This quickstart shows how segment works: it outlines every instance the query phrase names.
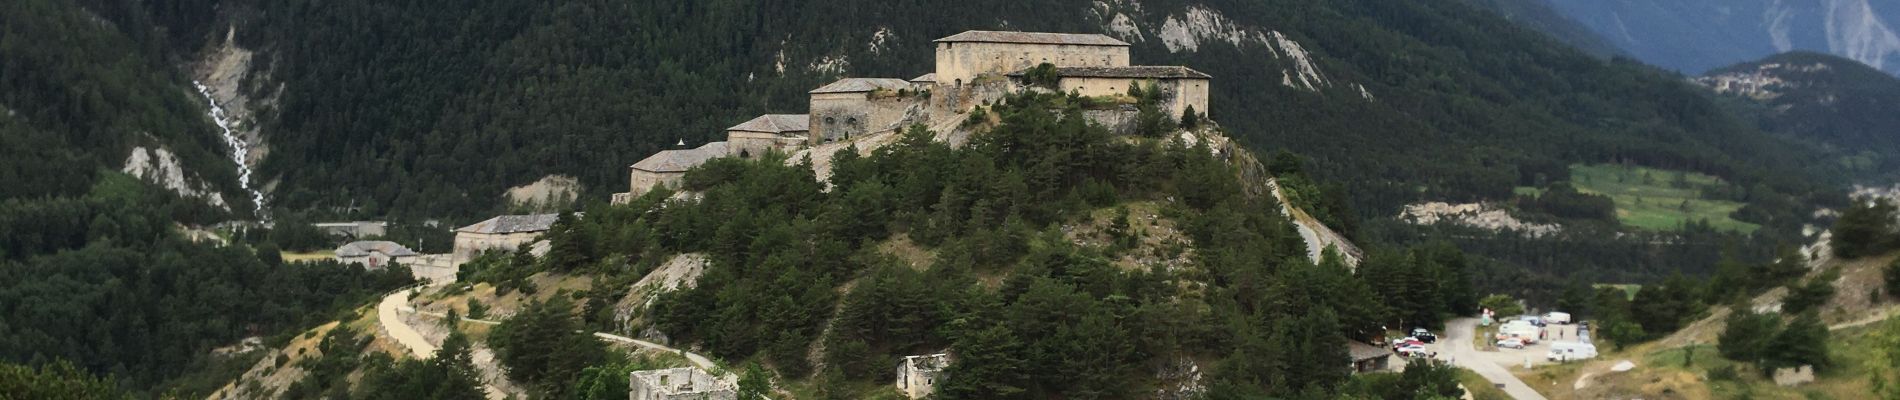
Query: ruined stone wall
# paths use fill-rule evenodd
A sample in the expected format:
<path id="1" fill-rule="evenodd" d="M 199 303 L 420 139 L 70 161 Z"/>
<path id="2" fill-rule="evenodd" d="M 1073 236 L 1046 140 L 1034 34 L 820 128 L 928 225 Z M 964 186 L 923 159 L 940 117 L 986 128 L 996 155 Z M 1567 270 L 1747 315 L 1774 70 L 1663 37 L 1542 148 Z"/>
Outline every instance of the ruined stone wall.
<path id="1" fill-rule="evenodd" d="M 1127 78 L 1088 78 L 1066 77 L 1060 80 L 1058 87 L 1064 93 L 1075 92 L 1085 96 L 1111 96 L 1127 94 L 1130 86 L 1138 82 L 1145 86 L 1151 82 L 1162 91 L 1161 104 L 1162 109 L 1169 111 L 1171 116 L 1179 120 L 1190 105 L 1199 114 L 1205 116 L 1207 112 L 1209 81 L 1202 79 L 1163 79 L 1150 81 Z"/>
<path id="2" fill-rule="evenodd" d="M 713 376 L 696 368 L 671 368 L 673 369 L 638 371 L 632 372 L 629 377 L 629 400 L 736 400 L 737 396 L 733 383 Z"/>
<path id="3" fill-rule="evenodd" d="M 987 73 L 1005 73 L 1017 71 L 1046 62 L 1058 66 L 1128 66 L 1130 62 L 1129 46 L 1103 46 L 962 42 L 936 43 L 936 82 L 939 88 L 947 87 L 952 88 L 972 83 L 977 76 Z"/>
<path id="4" fill-rule="evenodd" d="M 1112 133 L 1118 135 L 1131 135 L 1135 133 L 1136 123 L 1139 112 L 1131 105 L 1105 110 L 1083 110 L 1083 116 L 1094 123 L 1102 126 Z"/>
<path id="5" fill-rule="evenodd" d="M 744 158 L 756 158 L 771 152 L 790 153 L 809 140 L 809 132 L 796 136 L 782 136 L 776 133 L 741 131 L 728 131 L 727 140 L 728 156 Z"/>
<path id="6" fill-rule="evenodd" d="M 666 173 L 645 171 L 631 168 L 630 177 L 629 196 L 635 198 L 643 195 L 658 187 L 677 188 L 683 178 L 684 173 Z"/>
<path id="7" fill-rule="evenodd" d="M 457 267 L 470 260 L 483 251 L 490 250 L 514 251 L 522 244 L 529 243 L 537 239 L 541 232 L 523 232 L 503 234 L 487 234 L 463 232 L 457 232 L 455 239 L 455 243 L 453 251 L 452 264 Z"/>

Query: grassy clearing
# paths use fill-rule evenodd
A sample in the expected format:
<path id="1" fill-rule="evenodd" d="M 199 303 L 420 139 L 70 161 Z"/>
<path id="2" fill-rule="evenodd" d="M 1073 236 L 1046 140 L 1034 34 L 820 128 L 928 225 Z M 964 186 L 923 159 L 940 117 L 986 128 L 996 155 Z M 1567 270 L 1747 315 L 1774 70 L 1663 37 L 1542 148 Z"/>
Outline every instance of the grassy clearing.
<path id="1" fill-rule="evenodd" d="M 1730 184 L 1715 176 L 1690 172 L 1607 164 L 1581 165 L 1570 165 L 1572 184 L 1582 192 L 1610 196 L 1616 203 L 1618 220 L 1625 225 L 1643 229 L 1663 231 L 1679 229 L 1685 222 L 1706 220 L 1714 229 L 1751 233 L 1760 227 L 1755 224 L 1734 220 L 1728 216 L 1744 205 L 1736 201 L 1704 199 L 1703 193 L 1707 190 L 1729 188 Z"/>
<path id="2" fill-rule="evenodd" d="M 1779 387 L 1753 364 L 1732 361 L 1721 357 L 1715 345 L 1707 343 L 1665 348 L 1654 342 L 1642 344 L 1622 352 L 1608 352 L 1591 362 L 1541 366 L 1531 371 L 1520 371 L 1516 374 L 1537 390 L 1553 399 L 1633 398 L 1708 399 L 1865 399 L 1873 390 L 1863 368 L 1868 356 L 1870 326 L 1834 331 L 1833 340 L 1829 344 L 1835 367 L 1820 372 L 1815 382 L 1795 387 Z M 1623 359 L 1633 360 L 1638 366 L 1635 370 L 1620 373 L 1608 371 L 1608 365 Z M 1576 389 L 1573 384 L 1585 373 L 1591 374 L 1586 389 Z"/>
<path id="3" fill-rule="evenodd" d="M 282 253 L 282 260 L 286 262 L 308 262 L 328 260 L 334 259 L 335 255 L 334 250 L 320 250 L 315 252 L 303 253 L 298 253 L 286 252 Z"/>
<path id="4" fill-rule="evenodd" d="M 1474 400 L 1508 400 L 1512 398 L 1501 389 L 1497 388 L 1494 384 L 1470 370 L 1458 368 L 1458 380 L 1464 387 Z"/>

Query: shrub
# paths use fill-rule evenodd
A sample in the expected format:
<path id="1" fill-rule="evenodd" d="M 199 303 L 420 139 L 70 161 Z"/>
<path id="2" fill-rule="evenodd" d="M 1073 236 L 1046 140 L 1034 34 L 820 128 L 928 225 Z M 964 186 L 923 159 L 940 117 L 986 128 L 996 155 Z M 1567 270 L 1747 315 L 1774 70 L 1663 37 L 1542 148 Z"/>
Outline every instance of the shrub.
<path id="1" fill-rule="evenodd" d="M 1024 76 L 1025 80 L 1028 85 L 1054 89 L 1058 88 L 1060 77 L 1056 72 L 1055 66 L 1049 63 L 1042 63 L 1025 71 Z"/>

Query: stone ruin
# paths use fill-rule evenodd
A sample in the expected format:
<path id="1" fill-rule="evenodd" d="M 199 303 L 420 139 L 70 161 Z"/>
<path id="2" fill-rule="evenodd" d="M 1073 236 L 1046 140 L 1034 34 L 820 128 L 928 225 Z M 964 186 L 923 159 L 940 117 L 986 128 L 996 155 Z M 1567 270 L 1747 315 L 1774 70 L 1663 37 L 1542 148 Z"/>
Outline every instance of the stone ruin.
<path id="1" fill-rule="evenodd" d="M 942 372 L 950 363 L 949 354 L 939 354 L 907 356 L 897 366 L 896 388 L 911 399 L 918 399 L 926 397 L 933 393 L 936 383 L 942 376 Z"/>
<path id="2" fill-rule="evenodd" d="M 658 370 L 635 371 L 630 374 L 629 391 L 629 400 L 737 400 L 736 383 L 726 378 L 715 376 L 697 368 L 685 367 Z"/>

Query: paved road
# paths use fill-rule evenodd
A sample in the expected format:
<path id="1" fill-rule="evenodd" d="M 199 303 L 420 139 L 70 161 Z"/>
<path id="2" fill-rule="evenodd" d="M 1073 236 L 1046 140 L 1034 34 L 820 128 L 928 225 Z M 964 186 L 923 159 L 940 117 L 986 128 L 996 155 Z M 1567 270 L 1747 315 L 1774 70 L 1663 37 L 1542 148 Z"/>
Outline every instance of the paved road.
<path id="1" fill-rule="evenodd" d="M 416 359 L 430 359 L 438 348 L 422 336 L 419 332 L 402 320 L 398 312 L 413 313 L 417 311 L 408 305 L 408 301 L 411 289 L 402 289 L 385 296 L 378 306 L 378 321 L 386 333 L 400 344 L 409 349 Z M 484 383 L 484 393 L 489 400 L 507 399 L 507 392 L 492 384 Z"/>
<path id="2" fill-rule="evenodd" d="M 412 352 L 413 356 L 418 359 L 430 359 L 437 350 L 437 346 L 431 343 L 412 327 L 402 321 L 398 313 L 403 308 L 407 306 L 410 289 L 403 289 L 391 293 L 383 298 L 377 307 L 379 324 L 383 327 L 387 334 Z"/>
<path id="3" fill-rule="evenodd" d="M 1447 322 L 1447 337 L 1439 340 L 1451 342 L 1446 347 L 1453 360 L 1457 360 L 1457 365 L 1471 370 L 1495 384 L 1502 384 L 1505 392 L 1514 398 L 1520 400 L 1546 400 L 1544 396 L 1532 389 L 1508 371 L 1505 367 L 1494 362 L 1478 352 L 1473 345 L 1477 320 L 1473 318 L 1460 318 Z"/>

